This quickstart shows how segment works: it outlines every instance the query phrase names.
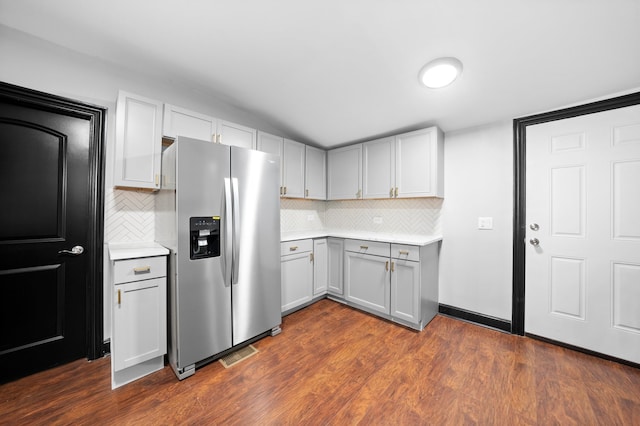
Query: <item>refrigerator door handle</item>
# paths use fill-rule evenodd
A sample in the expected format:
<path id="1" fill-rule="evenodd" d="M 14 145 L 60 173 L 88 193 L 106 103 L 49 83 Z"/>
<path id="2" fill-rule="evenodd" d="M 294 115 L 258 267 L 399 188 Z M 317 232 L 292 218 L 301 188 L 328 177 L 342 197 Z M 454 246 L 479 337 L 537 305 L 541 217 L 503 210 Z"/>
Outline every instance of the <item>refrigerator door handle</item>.
<path id="1" fill-rule="evenodd" d="M 224 246 L 222 252 L 222 265 L 224 282 L 225 286 L 230 285 L 231 281 L 232 257 L 232 235 L 233 223 L 232 212 L 233 212 L 232 201 L 231 179 L 224 178 L 224 209 L 223 220 Z"/>
<path id="2" fill-rule="evenodd" d="M 232 277 L 232 284 L 238 284 L 239 276 L 239 242 L 240 238 L 239 233 L 239 212 L 240 210 L 238 192 L 238 178 L 232 178 L 233 207 L 232 236 Z"/>

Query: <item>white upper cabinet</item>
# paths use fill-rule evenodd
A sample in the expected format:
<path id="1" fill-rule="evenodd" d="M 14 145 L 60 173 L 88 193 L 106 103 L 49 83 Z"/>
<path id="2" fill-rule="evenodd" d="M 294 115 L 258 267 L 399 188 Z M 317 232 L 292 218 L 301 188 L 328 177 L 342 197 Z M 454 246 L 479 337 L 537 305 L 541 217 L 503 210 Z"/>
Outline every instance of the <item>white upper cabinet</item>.
<path id="1" fill-rule="evenodd" d="M 233 123 L 227 121 L 219 120 L 217 129 L 219 137 L 218 142 L 226 145 L 239 147 L 249 149 L 256 149 L 256 144 L 257 130 L 241 125 Z"/>
<path id="2" fill-rule="evenodd" d="M 424 197 L 443 197 L 443 138 L 442 133 L 438 128 L 432 127 L 363 143 L 363 198 L 401 198 Z"/>
<path id="3" fill-rule="evenodd" d="M 251 149 L 256 149 L 256 130 L 245 126 L 222 120 L 210 116 L 172 105 L 164 104 L 163 136 L 174 139 L 178 136 L 184 136 L 198 139 Z"/>
<path id="4" fill-rule="evenodd" d="M 309 199 L 326 200 L 326 151 L 310 146 L 306 146 L 305 163 L 305 198 Z"/>
<path id="5" fill-rule="evenodd" d="M 283 163 L 283 157 L 282 153 L 283 147 L 283 137 L 273 135 L 262 131 L 257 131 L 257 150 L 267 153 L 279 156 L 280 158 L 280 193 L 282 196 L 283 190 L 283 181 L 282 177 Z"/>
<path id="6" fill-rule="evenodd" d="M 283 146 L 283 166 L 282 170 L 283 182 L 283 191 L 282 195 L 289 198 L 304 198 L 305 194 L 304 188 L 305 168 L 305 145 L 288 139 L 284 139 Z"/>
<path id="7" fill-rule="evenodd" d="M 160 185 L 162 122 L 162 102 L 126 92 L 120 91 L 118 95 L 116 111 L 116 136 L 114 182 L 114 186 L 154 189 L 158 189 Z"/>
<path id="8" fill-rule="evenodd" d="M 393 194 L 399 198 L 418 197 L 444 197 L 443 172 L 443 138 L 442 131 L 435 127 L 431 127 L 395 136 L 395 169 L 397 194 Z"/>
<path id="9" fill-rule="evenodd" d="M 206 115 L 195 112 L 176 106 L 164 104 L 163 136 L 174 139 L 179 135 L 197 139 L 215 142 L 217 127 L 217 119 Z"/>
<path id="10" fill-rule="evenodd" d="M 328 151 L 328 193 L 327 199 L 331 200 L 350 199 L 357 199 L 362 197 L 362 143 L 353 145 Z"/>
<path id="11" fill-rule="evenodd" d="M 363 198 L 390 198 L 394 196 L 395 182 L 395 141 L 394 137 L 387 137 L 362 144 L 363 156 Z"/>

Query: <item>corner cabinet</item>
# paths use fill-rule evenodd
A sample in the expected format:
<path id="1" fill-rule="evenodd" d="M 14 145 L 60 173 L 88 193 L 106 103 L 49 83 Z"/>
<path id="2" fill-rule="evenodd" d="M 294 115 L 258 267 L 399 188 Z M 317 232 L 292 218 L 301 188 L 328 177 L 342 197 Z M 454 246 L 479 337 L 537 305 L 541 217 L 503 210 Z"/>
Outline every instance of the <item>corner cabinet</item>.
<path id="1" fill-rule="evenodd" d="M 328 151 L 328 156 L 327 160 L 328 166 L 328 174 L 327 200 L 333 200 L 356 199 L 362 198 L 362 144 L 357 144 Z"/>
<path id="2" fill-rule="evenodd" d="M 339 298 L 343 297 L 343 267 L 344 245 L 344 240 L 339 238 L 328 238 L 327 241 L 328 253 L 327 258 L 328 280 L 328 294 L 339 297 Z"/>
<path id="3" fill-rule="evenodd" d="M 162 130 L 162 102 L 119 90 L 116 109 L 116 134 L 115 155 L 114 186 L 140 188 L 156 190 L 160 187 L 161 150 Z"/>
<path id="4" fill-rule="evenodd" d="M 167 310 L 166 305 L 167 277 L 166 248 L 151 243 L 138 245 L 113 244 L 108 246 L 111 260 L 110 268 L 112 295 L 112 329 L 111 348 L 112 388 L 116 388 L 163 368 L 167 345 Z"/>
<path id="5" fill-rule="evenodd" d="M 326 238 L 313 240 L 313 296 L 315 297 L 325 295 L 328 290 L 328 246 Z"/>
<path id="6" fill-rule="evenodd" d="M 305 199 L 326 200 L 326 173 L 327 153 L 323 150 L 309 146 L 305 146 Z"/>

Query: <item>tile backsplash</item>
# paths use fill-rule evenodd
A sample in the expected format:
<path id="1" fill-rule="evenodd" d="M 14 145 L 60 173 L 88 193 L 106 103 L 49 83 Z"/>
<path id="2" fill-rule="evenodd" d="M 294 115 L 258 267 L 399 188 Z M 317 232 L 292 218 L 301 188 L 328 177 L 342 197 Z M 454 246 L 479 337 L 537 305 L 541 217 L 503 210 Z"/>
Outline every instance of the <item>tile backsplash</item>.
<path id="1" fill-rule="evenodd" d="M 314 201 L 287 199 L 281 199 L 281 232 L 294 232 L 319 230 L 324 228 L 404 234 L 419 234 L 424 235 L 441 234 L 441 209 L 443 200 L 438 198 L 417 198 L 413 199 L 375 200 L 320 201 Z"/>
<path id="2" fill-rule="evenodd" d="M 443 200 L 436 198 L 418 198 L 414 199 L 323 201 L 291 199 L 280 199 L 281 217 L 281 232 L 315 231 L 325 229 L 339 229 L 404 234 L 414 234 L 429 235 L 442 233 L 440 214 Z M 107 188 L 105 195 L 105 214 L 106 242 L 153 241 L 155 237 L 154 211 L 156 194 L 142 191 Z"/>
<path id="3" fill-rule="evenodd" d="M 154 241 L 155 235 L 155 194 L 144 191 L 128 190 L 122 190 L 106 187 L 105 192 L 105 242 Z"/>

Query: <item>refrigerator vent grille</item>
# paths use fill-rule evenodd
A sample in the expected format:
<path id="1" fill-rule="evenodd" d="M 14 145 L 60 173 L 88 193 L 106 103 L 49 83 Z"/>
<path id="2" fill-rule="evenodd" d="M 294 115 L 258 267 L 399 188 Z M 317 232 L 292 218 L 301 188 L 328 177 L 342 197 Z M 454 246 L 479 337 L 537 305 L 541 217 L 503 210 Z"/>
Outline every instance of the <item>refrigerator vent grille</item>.
<path id="1" fill-rule="evenodd" d="M 221 364 L 226 368 L 228 368 L 244 360 L 259 352 L 253 345 L 248 345 L 236 351 L 225 356 L 220 359 Z"/>

